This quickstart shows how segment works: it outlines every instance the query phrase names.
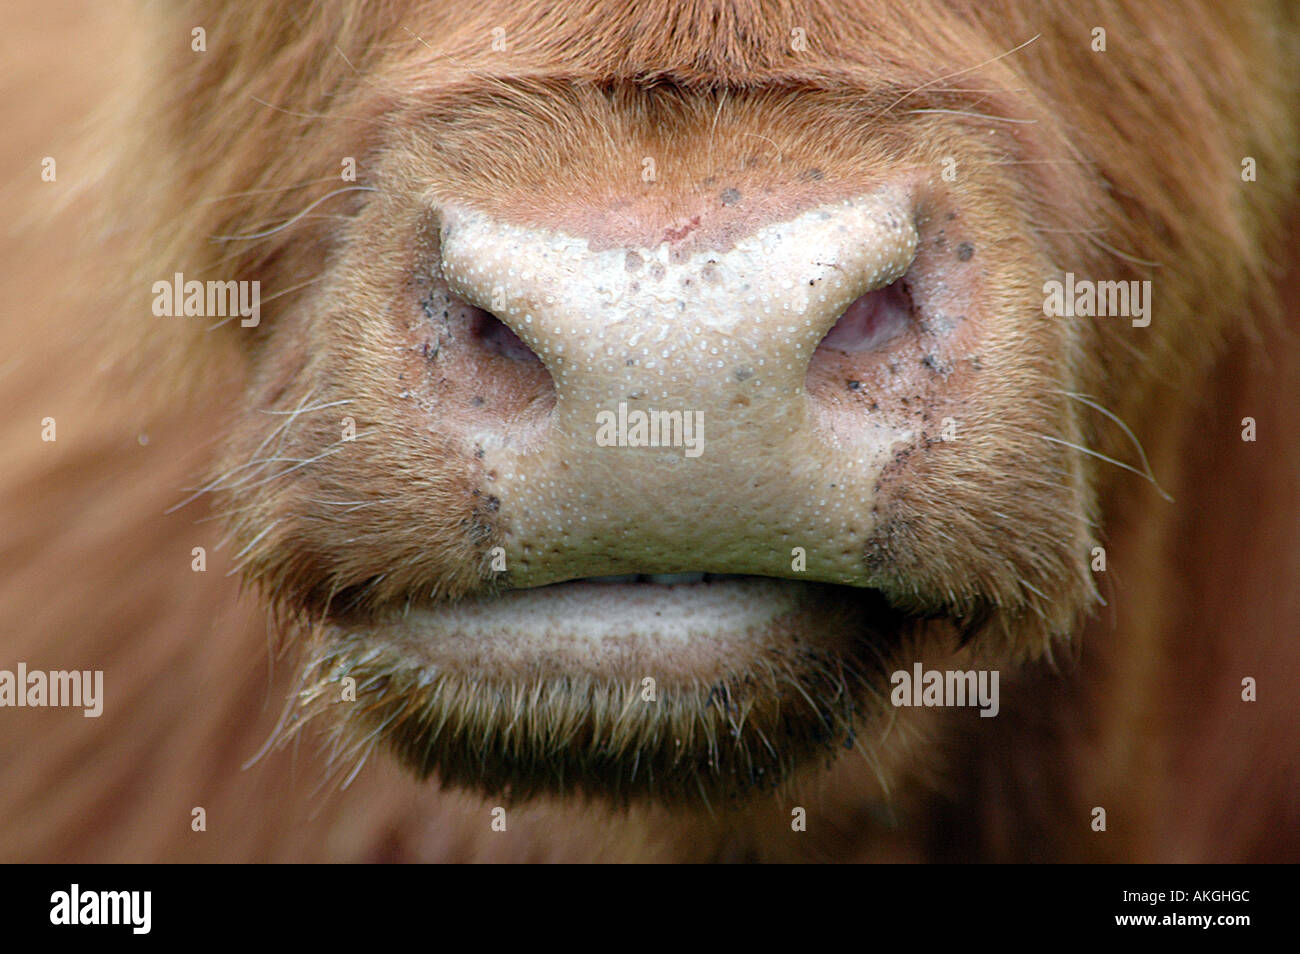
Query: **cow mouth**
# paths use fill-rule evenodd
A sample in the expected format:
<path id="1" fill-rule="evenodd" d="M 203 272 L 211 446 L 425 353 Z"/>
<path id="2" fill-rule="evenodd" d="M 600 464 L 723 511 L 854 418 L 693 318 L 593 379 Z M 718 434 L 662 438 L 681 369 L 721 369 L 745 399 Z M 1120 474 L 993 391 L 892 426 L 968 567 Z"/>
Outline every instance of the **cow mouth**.
<path id="1" fill-rule="evenodd" d="M 342 725 L 355 739 L 382 739 L 410 769 L 448 784 L 516 797 L 583 792 L 625 800 L 639 796 L 712 802 L 778 786 L 806 763 L 856 747 L 862 726 L 887 720 L 889 679 L 925 621 L 894 609 L 879 592 L 833 584 L 751 576 L 689 572 L 585 578 L 361 619 L 332 618 L 307 666 L 300 704 L 339 715 L 340 681 L 354 679 L 356 703 L 342 708 Z"/>
<path id="2" fill-rule="evenodd" d="M 675 573 L 643 573 L 581 578 L 535 587 L 521 588 L 373 617 L 364 622 L 344 617 L 334 619 L 336 627 L 390 643 L 413 659 L 444 671 L 497 672 L 564 677 L 583 671 L 615 678 L 634 675 L 673 680 L 725 675 L 727 668 L 740 664 L 744 655 L 783 645 L 802 645 L 829 650 L 842 647 L 846 638 L 867 639 L 876 650 L 895 643 L 911 617 L 893 608 L 878 591 L 816 582 L 698 571 Z"/>

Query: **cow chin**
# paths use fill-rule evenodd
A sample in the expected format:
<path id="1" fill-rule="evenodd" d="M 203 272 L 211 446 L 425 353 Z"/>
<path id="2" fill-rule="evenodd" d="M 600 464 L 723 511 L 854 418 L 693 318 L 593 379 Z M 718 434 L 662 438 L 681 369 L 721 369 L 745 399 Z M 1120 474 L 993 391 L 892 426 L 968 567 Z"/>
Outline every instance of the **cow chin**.
<path id="1" fill-rule="evenodd" d="M 341 739 L 366 740 L 380 735 L 404 763 L 421 776 L 435 772 L 442 782 L 520 797 L 581 792 L 620 801 L 649 796 L 660 802 L 719 802 L 774 788 L 807 764 L 853 748 L 874 759 L 874 747 L 890 725 L 888 672 L 899 667 L 923 625 L 906 619 L 869 590 L 840 595 L 833 586 L 747 577 L 689 582 L 572 582 L 466 600 L 445 608 L 414 610 L 391 619 L 330 625 L 315 645 L 298 705 L 331 719 L 340 718 Z M 361 705 L 340 704 L 340 684 L 354 678 Z"/>

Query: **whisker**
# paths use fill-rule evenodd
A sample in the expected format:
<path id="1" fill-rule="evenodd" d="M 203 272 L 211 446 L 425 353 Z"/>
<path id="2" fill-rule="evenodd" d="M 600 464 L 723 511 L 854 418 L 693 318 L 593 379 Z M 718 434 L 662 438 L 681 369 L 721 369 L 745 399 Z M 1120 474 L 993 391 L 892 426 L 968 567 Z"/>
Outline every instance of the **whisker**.
<path id="1" fill-rule="evenodd" d="M 316 120 L 326 119 L 330 120 L 362 122 L 379 127 L 383 126 L 382 122 L 370 118 L 316 113 L 303 113 L 283 108 L 270 103 L 255 96 L 250 96 L 252 100 L 260 105 L 280 113 L 298 118 Z"/>
<path id="2" fill-rule="evenodd" d="M 349 59 L 340 47 L 336 44 L 334 44 L 333 49 L 353 71 L 358 77 L 362 76 L 361 73 Z"/>
<path id="3" fill-rule="evenodd" d="M 933 87 L 947 80 L 978 70 L 1013 54 L 1025 48 L 1040 38 L 1041 33 L 1034 36 L 1015 47 L 983 62 L 933 79 L 905 93 L 888 106 L 879 112 L 883 115 L 888 113 L 906 99 L 922 91 Z"/>
<path id="4" fill-rule="evenodd" d="M 199 204 L 212 204 L 233 199 L 261 195 L 275 194 L 302 189 L 325 182 L 337 181 L 337 176 L 327 176 L 287 186 L 259 189 L 254 189 L 225 194 L 204 200 Z"/>
<path id="5" fill-rule="evenodd" d="M 233 556 L 232 560 L 237 564 L 227 573 L 227 577 L 240 571 L 238 562 L 252 550 L 252 548 L 278 525 L 279 521 L 273 521 L 261 530 L 253 539 L 249 541 L 241 551 Z"/>
<path id="6" fill-rule="evenodd" d="M 1021 119 L 998 116 L 970 111 L 941 108 L 923 108 L 905 111 L 904 115 L 921 114 L 940 114 L 960 116 L 984 120 L 1014 124 L 1037 124 L 1037 119 Z"/>
<path id="7" fill-rule="evenodd" d="M 1129 262 L 1140 265 L 1150 267 L 1162 267 L 1161 263 L 1149 260 L 1142 259 L 1121 251 L 1098 238 L 1089 235 L 1089 241 L 1101 249 Z"/>
<path id="8" fill-rule="evenodd" d="M 1060 390 L 1059 393 L 1078 401 L 1096 410 L 1121 428 L 1123 432 L 1129 439 L 1138 453 L 1145 474 L 1157 487 L 1166 500 L 1173 503 L 1173 498 L 1161 489 L 1153 474 L 1150 464 L 1140 441 L 1126 423 L 1115 414 L 1101 405 L 1081 394 Z"/>
<path id="9" fill-rule="evenodd" d="M 762 139 L 771 144 L 776 149 L 777 153 L 776 162 L 779 164 L 783 163 L 783 153 L 779 146 L 775 141 L 768 137 L 757 133 L 746 132 L 741 134 L 743 135 Z"/>
<path id="10" fill-rule="evenodd" d="M 1089 448 L 1052 436 L 1039 434 L 1041 439 L 1066 446 L 1135 474 L 1149 481 L 1166 501 L 1173 503 L 1173 498 L 1164 491 L 1155 480 L 1153 476 L 1129 465 Z"/>
<path id="11" fill-rule="evenodd" d="M 240 235 L 222 235 L 212 236 L 212 240 L 225 241 L 248 241 L 266 237 L 276 233 L 296 223 L 318 206 L 329 199 L 350 192 L 377 192 L 376 188 L 369 186 L 347 186 L 330 192 L 312 202 L 305 208 L 281 224 L 269 229 L 259 232 Z"/>

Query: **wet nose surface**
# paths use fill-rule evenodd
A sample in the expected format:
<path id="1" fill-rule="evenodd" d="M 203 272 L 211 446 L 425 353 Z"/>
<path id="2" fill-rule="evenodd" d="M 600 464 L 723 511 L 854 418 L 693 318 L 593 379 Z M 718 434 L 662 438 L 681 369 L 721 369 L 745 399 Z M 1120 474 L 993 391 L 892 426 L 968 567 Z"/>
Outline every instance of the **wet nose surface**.
<path id="1" fill-rule="evenodd" d="M 788 221 L 767 225 L 723 249 L 674 250 L 672 246 L 594 249 L 581 237 L 505 224 L 468 208 L 443 210 L 440 266 L 450 293 L 496 316 L 544 364 L 554 388 L 554 406 L 527 428 L 480 423 L 471 436 L 504 527 L 508 582 L 517 587 L 619 573 L 726 572 L 863 584 L 862 539 L 868 533 L 873 487 L 895 444 L 910 437 L 908 428 L 863 414 L 848 427 L 807 388 L 811 364 L 829 348 L 867 361 L 882 360 L 892 338 L 906 332 L 907 310 L 892 284 L 906 273 L 918 250 L 917 226 L 902 190 L 885 190 L 811 209 Z M 791 568 L 796 546 L 806 553 L 806 570 Z"/>

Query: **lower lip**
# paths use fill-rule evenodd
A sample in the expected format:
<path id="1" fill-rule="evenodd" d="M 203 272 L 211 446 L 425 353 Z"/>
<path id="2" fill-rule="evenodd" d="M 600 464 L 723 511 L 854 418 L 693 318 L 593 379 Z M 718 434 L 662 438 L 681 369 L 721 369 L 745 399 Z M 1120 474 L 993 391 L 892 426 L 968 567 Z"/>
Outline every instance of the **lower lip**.
<path id="1" fill-rule="evenodd" d="M 560 629 L 568 639 L 596 644 L 610 637 L 634 637 L 685 642 L 725 634 L 742 634 L 795 611 L 806 596 L 808 585 L 794 581 L 751 579 L 684 583 L 576 581 L 531 589 L 509 591 L 497 596 L 464 601 L 428 613 L 427 621 L 444 630 L 453 630 L 466 638 L 493 638 L 505 630 L 522 637 L 541 635 L 551 638 Z"/>
<path id="2" fill-rule="evenodd" d="M 873 594 L 820 584 L 754 577 L 737 577 L 683 584 L 577 581 L 465 600 L 436 607 L 412 609 L 397 617 L 358 624 L 336 622 L 335 629 L 398 653 L 410 664 L 442 672 L 517 674 L 528 678 L 585 675 L 631 680 L 648 676 L 696 680 L 751 667 L 756 655 L 768 649 L 789 650 L 801 645 L 834 651 L 861 637 L 862 616 L 846 593 Z"/>

